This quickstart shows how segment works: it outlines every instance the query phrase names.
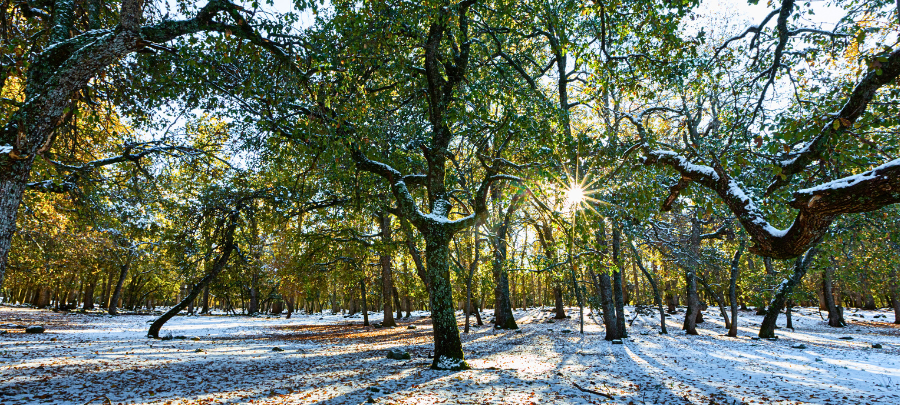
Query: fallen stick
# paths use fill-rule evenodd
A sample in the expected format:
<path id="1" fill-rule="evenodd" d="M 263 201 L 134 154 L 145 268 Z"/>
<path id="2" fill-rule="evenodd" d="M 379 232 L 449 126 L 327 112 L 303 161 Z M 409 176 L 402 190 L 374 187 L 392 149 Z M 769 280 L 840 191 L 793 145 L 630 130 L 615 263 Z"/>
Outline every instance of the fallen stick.
<path id="1" fill-rule="evenodd" d="M 614 397 L 608 394 L 593 390 L 584 388 L 573 382 L 573 385 L 578 389 L 584 392 L 590 393 L 602 396 L 612 400 L 614 399 Z"/>
<path id="2" fill-rule="evenodd" d="M 111 405 L 112 403 L 110 399 L 105 395 L 101 395 L 101 396 L 96 397 L 85 403 L 84 405 L 88 405 L 99 399 L 104 399 L 104 403 L 103 401 L 102 404 Z"/>

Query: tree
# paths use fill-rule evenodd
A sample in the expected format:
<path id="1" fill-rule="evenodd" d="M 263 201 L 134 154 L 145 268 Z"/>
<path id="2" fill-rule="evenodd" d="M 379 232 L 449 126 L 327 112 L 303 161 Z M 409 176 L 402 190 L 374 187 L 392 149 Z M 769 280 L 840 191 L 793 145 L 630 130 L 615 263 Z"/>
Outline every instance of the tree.
<path id="1" fill-rule="evenodd" d="M 848 13 L 834 32 L 793 25 L 790 19 L 803 11 L 793 0 L 785 0 L 761 22 L 725 42 L 691 63 L 698 68 L 692 79 L 694 88 L 659 105 L 625 116 L 636 128 L 644 155 L 643 164 L 673 168 L 681 178 L 670 189 L 666 201 L 670 204 L 692 183 L 715 193 L 743 226 L 754 243 L 750 252 L 780 260 L 797 257 L 820 242 L 835 219 L 844 214 L 873 211 L 900 201 L 893 190 L 900 185 L 900 162 L 892 160 L 879 164 L 856 164 L 854 156 L 871 154 L 872 137 L 882 129 L 895 128 L 897 123 L 890 112 L 895 104 L 878 101 L 893 99 L 895 92 L 894 80 L 900 73 L 900 51 L 879 45 L 871 46 L 865 43 L 867 32 L 861 31 L 862 14 L 887 18 L 883 2 L 874 2 L 861 9 L 842 2 Z M 866 71 L 850 68 L 856 83 L 834 79 L 816 63 L 810 77 L 796 78 L 800 74 L 794 66 L 807 61 L 840 61 L 849 47 L 857 47 L 867 64 Z M 668 114 L 663 120 L 680 120 L 676 127 L 685 141 L 677 145 L 663 142 L 644 122 L 654 114 Z M 797 211 L 790 226 L 780 230 L 768 219 L 754 195 L 759 189 L 767 199 L 784 198 L 788 203 L 770 204 L 778 216 L 787 217 L 790 209 Z M 769 91 L 780 78 L 796 92 L 788 109 L 770 112 L 765 104 L 776 102 Z M 744 60 L 728 47 L 747 38 L 751 40 L 746 50 L 774 49 L 771 54 L 761 53 L 762 57 Z M 797 182 L 808 187 L 793 192 L 789 198 L 782 190 L 786 186 Z M 725 79 L 725 73 L 738 65 L 742 70 L 736 80 Z M 896 23 L 891 14 L 889 22 L 873 30 L 880 33 Z M 814 109 L 806 109 L 804 96 L 815 98 Z M 746 97 L 738 89 L 752 90 L 752 97 Z M 775 28 L 765 28 L 774 18 Z M 800 180 L 800 173 L 808 173 L 807 179 Z M 773 176 L 766 176 L 763 170 L 770 170 Z M 752 163 L 751 170 L 740 170 Z"/>
<path id="2" fill-rule="evenodd" d="M 22 88 L 11 103 L 14 107 L 3 116 L 4 121 L 0 130 L 0 286 L 4 278 L 11 241 L 15 232 L 16 216 L 35 158 L 44 154 L 52 147 L 57 128 L 71 108 L 73 95 L 82 90 L 106 68 L 135 52 L 166 48 L 160 45 L 182 36 L 202 32 L 216 32 L 233 34 L 279 55 L 285 55 L 274 43 L 260 36 L 249 22 L 244 8 L 224 0 L 211 0 L 190 19 L 178 20 L 161 19 L 143 25 L 145 18 L 143 0 L 123 0 L 116 20 L 116 2 L 91 3 L 90 13 L 75 14 L 75 2 L 71 0 L 53 1 L 52 13 L 25 3 L 14 10 L 16 28 L 9 27 L 19 61 L 7 65 L 4 61 L 4 88 L 13 76 Z M 23 62 L 26 57 L 34 58 L 28 63 Z"/>

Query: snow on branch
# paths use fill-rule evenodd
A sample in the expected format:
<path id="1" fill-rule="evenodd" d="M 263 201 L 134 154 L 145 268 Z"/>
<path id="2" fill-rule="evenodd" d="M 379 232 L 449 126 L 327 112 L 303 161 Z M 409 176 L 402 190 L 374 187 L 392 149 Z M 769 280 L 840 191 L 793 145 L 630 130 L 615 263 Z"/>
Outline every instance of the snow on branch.
<path id="1" fill-rule="evenodd" d="M 900 49 L 896 49 L 887 56 L 885 62 L 877 62 L 878 67 L 869 71 L 854 88 L 839 112 L 833 115 L 833 120 L 827 122 L 815 137 L 797 152 L 787 154 L 779 164 L 782 168 L 781 176 L 775 177 L 765 193 L 769 194 L 788 184 L 793 175 L 801 172 L 812 163 L 821 158 L 832 138 L 844 134 L 859 118 L 865 111 L 879 89 L 895 80 L 900 74 Z"/>
<path id="2" fill-rule="evenodd" d="M 681 174 L 683 180 L 699 184 L 716 192 L 745 228 L 755 244 L 750 250 L 756 254 L 777 259 L 789 259 L 799 256 L 820 241 L 833 221 L 841 214 L 873 211 L 900 201 L 900 159 L 894 160 L 869 171 L 837 180 L 815 187 L 794 192 L 794 200 L 788 204 L 799 211 L 790 227 L 781 231 L 769 223 L 750 195 L 717 164 L 712 167 L 693 163 L 672 151 L 655 150 L 648 152 L 643 162 L 648 165 L 659 165 L 673 168 Z"/>

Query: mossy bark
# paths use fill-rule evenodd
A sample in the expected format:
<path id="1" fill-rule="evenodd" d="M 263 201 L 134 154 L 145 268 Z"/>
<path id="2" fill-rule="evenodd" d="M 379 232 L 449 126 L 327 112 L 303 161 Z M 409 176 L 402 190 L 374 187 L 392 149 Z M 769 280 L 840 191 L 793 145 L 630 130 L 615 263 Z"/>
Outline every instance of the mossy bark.
<path id="1" fill-rule="evenodd" d="M 425 234 L 426 246 L 426 266 L 431 284 L 431 290 L 429 296 L 435 343 L 434 350 L 434 359 L 432 363 L 432 368 L 457 370 L 470 369 L 465 361 L 453 303 L 452 287 L 450 282 L 449 263 L 449 243 L 450 239 L 438 226 L 434 226 L 431 232 Z"/>

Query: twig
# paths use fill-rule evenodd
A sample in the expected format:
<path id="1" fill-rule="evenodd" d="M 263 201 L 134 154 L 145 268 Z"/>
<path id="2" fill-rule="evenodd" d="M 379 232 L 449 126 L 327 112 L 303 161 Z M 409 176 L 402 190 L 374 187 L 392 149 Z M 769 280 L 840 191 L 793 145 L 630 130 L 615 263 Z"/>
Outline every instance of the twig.
<path id="1" fill-rule="evenodd" d="M 97 400 L 102 398 L 106 401 L 102 402 L 107 405 L 112 405 L 112 403 L 110 399 L 105 395 L 101 395 L 90 400 L 83 405 L 88 405 Z"/>
<path id="2" fill-rule="evenodd" d="M 574 387 L 584 392 L 590 393 L 602 396 L 612 400 L 614 399 L 614 397 L 608 394 L 593 390 L 584 388 L 573 382 Z"/>

